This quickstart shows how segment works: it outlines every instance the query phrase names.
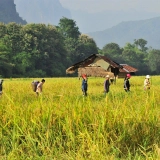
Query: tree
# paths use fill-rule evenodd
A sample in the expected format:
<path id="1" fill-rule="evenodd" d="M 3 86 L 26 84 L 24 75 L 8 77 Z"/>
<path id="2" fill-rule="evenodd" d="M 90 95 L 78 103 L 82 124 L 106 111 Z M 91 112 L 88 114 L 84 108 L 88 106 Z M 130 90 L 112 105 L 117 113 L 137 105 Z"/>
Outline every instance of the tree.
<path id="1" fill-rule="evenodd" d="M 47 68 L 47 72 L 49 75 L 58 76 L 64 76 L 66 74 L 65 71 L 68 63 L 66 57 L 67 51 L 65 47 L 65 41 L 61 34 L 59 33 L 58 29 L 53 26 L 49 25 L 47 27 L 47 32 L 45 36 L 46 36 L 47 41 L 46 48 L 45 50 L 48 56 L 47 62 L 46 64 Z M 49 69 L 50 67 L 50 71 Z"/>
<path id="2" fill-rule="evenodd" d="M 78 42 L 78 46 L 77 44 L 75 59 L 74 61 L 80 61 L 86 58 L 92 54 L 97 54 L 98 52 L 97 46 L 94 40 L 87 35 L 83 34 L 82 33 L 79 37 Z"/>
<path id="3" fill-rule="evenodd" d="M 137 47 L 141 47 L 140 48 L 143 52 L 147 51 L 147 49 L 149 48 L 145 47 L 147 43 L 147 41 L 141 38 L 141 39 L 136 40 L 135 38 L 134 43 Z"/>
<path id="4" fill-rule="evenodd" d="M 127 63 L 137 68 L 138 70 L 138 74 L 147 74 L 149 70 L 148 66 L 146 65 L 148 64 L 147 60 L 147 56 L 146 51 L 142 51 L 141 48 L 140 50 L 136 44 L 126 43 L 126 44 L 123 49 L 122 56 L 122 63 Z M 127 54 L 128 52 L 128 56 Z"/>
<path id="5" fill-rule="evenodd" d="M 24 50 L 27 54 L 31 55 L 32 66 L 32 70 L 37 73 L 35 74 L 40 74 L 44 76 L 61 76 L 65 74 L 65 69 L 66 59 L 64 58 L 66 53 L 64 42 L 63 38 L 56 27 L 51 25 L 46 26 L 45 24 L 29 24 L 23 27 L 24 37 L 23 42 L 24 40 Z M 33 75 L 35 73 L 29 73 Z"/>
<path id="6" fill-rule="evenodd" d="M 6 26 L 4 23 L 0 23 L 0 38 L 3 38 L 5 35 L 7 31 Z"/>
<path id="7" fill-rule="evenodd" d="M 124 47 L 124 50 L 135 50 L 135 45 L 130 43 L 126 43 Z"/>
<path id="8" fill-rule="evenodd" d="M 67 17 L 64 17 L 61 19 L 60 20 L 58 27 L 59 32 L 62 34 L 65 39 L 70 38 L 74 39 L 78 39 L 80 34 L 82 33 L 79 32 L 79 28 L 76 26 L 76 22 L 74 20 L 66 18 Z"/>
<path id="9" fill-rule="evenodd" d="M 22 43 L 23 35 L 21 31 L 22 27 L 22 25 L 18 24 L 17 24 L 14 22 L 7 24 L 6 27 L 6 33 L 4 37 L 3 36 L 3 40 L 6 46 L 7 45 L 10 49 L 11 47 L 12 53 L 11 57 L 15 55 L 17 52 L 21 52 L 22 50 L 23 45 Z"/>
<path id="10" fill-rule="evenodd" d="M 102 50 L 103 54 L 108 57 L 116 61 L 121 61 L 121 58 L 122 50 L 119 46 L 118 44 L 114 43 L 109 43 L 105 45 Z"/>
<path id="11" fill-rule="evenodd" d="M 154 49 L 150 51 L 148 55 L 148 65 L 150 69 L 150 70 L 152 73 L 153 74 L 160 74 L 160 50 L 158 50 Z"/>
<path id="12" fill-rule="evenodd" d="M 0 41 L 0 76 L 5 77 L 10 77 L 12 73 L 12 69 L 13 65 L 10 63 L 9 58 L 10 49 L 8 47 L 4 45 L 2 41 Z"/>
<path id="13" fill-rule="evenodd" d="M 60 19 L 59 25 L 57 26 L 58 30 L 61 34 L 64 39 L 64 42 L 65 48 L 67 52 L 66 58 L 72 63 L 68 65 L 70 65 L 75 61 L 76 51 L 78 44 L 78 39 L 81 33 L 80 34 L 79 29 L 76 25 L 76 22 L 74 20 L 63 17 L 64 18 Z"/>
<path id="14" fill-rule="evenodd" d="M 136 66 L 137 58 L 138 58 L 136 52 L 132 50 L 126 49 L 128 50 L 124 50 L 122 54 L 122 57 L 125 62 L 133 65 Z"/>

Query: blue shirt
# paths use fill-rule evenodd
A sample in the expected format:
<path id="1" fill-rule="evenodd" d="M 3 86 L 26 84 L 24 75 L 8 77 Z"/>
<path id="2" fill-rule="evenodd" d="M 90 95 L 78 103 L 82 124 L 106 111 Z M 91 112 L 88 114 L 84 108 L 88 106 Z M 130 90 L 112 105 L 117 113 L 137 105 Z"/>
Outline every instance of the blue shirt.
<path id="1" fill-rule="evenodd" d="M 87 91 L 88 85 L 87 83 L 87 79 L 83 79 L 82 82 L 82 89 L 83 91 Z"/>

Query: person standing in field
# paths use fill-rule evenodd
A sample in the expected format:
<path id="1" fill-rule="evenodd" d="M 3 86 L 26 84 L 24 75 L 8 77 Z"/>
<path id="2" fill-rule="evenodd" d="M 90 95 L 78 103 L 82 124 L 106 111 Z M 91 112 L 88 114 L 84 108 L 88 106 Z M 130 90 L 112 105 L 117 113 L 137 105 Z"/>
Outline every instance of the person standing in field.
<path id="1" fill-rule="evenodd" d="M 31 83 L 32 89 L 35 93 L 37 89 L 37 86 L 40 82 L 36 80 L 35 80 Z"/>
<path id="2" fill-rule="evenodd" d="M 150 76 L 148 75 L 146 75 L 144 82 L 144 90 L 149 90 L 150 88 Z"/>
<path id="3" fill-rule="evenodd" d="M 131 91 L 130 90 L 130 84 L 129 80 L 131 77 L 131 75 L 129 74 L 127 74 L 124 80 L 124 90 L 127 92 Z"/>
<path id="4" fill-rule="evenodd" d="M 104 89 L 105 97 L 106 95 L 109 91 L 110 84 L 109 79 L 109 75 L 106 75 L 105 79 L 106 78 L 104 82 Z"/>
<path id="5" fill-rule="evenodd" d="M 82 76 L 82 84 L 81 89 L 82 87 L 83 96 L 87 96 L 87 91 L 88 87 L 87 76 L 88 75 L 84 74 Z"/>
<path id="6" fill-rule="evenodd" d="M 45 79 L 42 79 L 40 83 L 38 83 L 36 91 L 37 96 L 41 93 L 42 93 L 43 84 L 45 83 Z"/>
<path id="7" fill-rule="evenodd" d="M 3 79 L 0 79 L 0 96 L 1 96 L 3 92 L 2 93 L 3 88 L 2 84 L 3 86 Z"/>

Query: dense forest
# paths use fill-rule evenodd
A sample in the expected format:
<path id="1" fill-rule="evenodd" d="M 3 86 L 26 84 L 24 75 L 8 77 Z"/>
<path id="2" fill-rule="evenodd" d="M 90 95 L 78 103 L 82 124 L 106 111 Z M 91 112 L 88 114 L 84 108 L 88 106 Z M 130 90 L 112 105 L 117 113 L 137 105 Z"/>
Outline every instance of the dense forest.
<path id="1" fill-rule="evenodd" d="M 76 22 L 71 19 L 68 19 L 64 17 L 60 21 L 58 26 L 49 25 L 41 24 L 30 24 L 24 25 L 13 23 L 5 24 L 0 22 L 0 73 L 1 77 L 45 77 L 66 76 L 65 69 L 73 63 L 77 62 L 94 53 L 98 53 L 96 44 L 93 39 L 79 32 L 79 28 L 76 26 Z"/>
<path id="2" fill-rule="evenodd" d="M 66 76 L 66 70 L 69 66 L 86 58 L 92 54 L 100 54 L 105 55 L 120 64 L 125 63 L 139 69 L 138 75 L 149 74 L 160 74 L 160 50 L 155 49 L 146 47 L 147 41 L 143 39 L 135 39 L 133 44 L 128 43 L 121 49 L 118 44 L 114 43 L 110 43 L 105 45 L 102 50 L 98 48 L 94 40 L 87 35 L 80 33 L 79 29 L 74 20 L 63 17 L 59 22 L 57 26 L 41 24 L 34 24 L 34 23 L 23 25 L 15 23 L 3 24 L 5 23 L 0 23 L 0 76 L 3 77 L 59 77 Z"/>
<path id="3" fill-rule="evenodd" d="M 147 41 L 143 39 L 135 39 L 133 44 L 130 43 L 126 43 L 124 47 L 122 48 L 121 49 L 117 43 L 110 43 L 105 45 L 102 50 L 101 53 L 105 55 L 115 61 L 121 64 L 127 64 L 132 66 L 138 69 L 138 73 L 136 74 L 141 75 L 148 74 L 155 75 L 160 74 L 160 50 L 155 49 L 146 47 L 147 43 Z"/>

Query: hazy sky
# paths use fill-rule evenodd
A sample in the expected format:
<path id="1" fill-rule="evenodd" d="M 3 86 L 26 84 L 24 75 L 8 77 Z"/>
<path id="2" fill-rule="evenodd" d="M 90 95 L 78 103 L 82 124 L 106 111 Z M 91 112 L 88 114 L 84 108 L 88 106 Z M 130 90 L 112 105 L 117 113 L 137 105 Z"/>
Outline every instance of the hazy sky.
<path id="1" fill-rule="evenodd" d="M 68 9 L 77 10 L 84 10 L 90 12 L 99 12 L 105 10 L 127 10 L 131 9 L 140 10 L 144 10 L 150 12 L 156 12 L 160 13 L 160 0 L 58 0 L 61 2 L 62 6 Z"/>

